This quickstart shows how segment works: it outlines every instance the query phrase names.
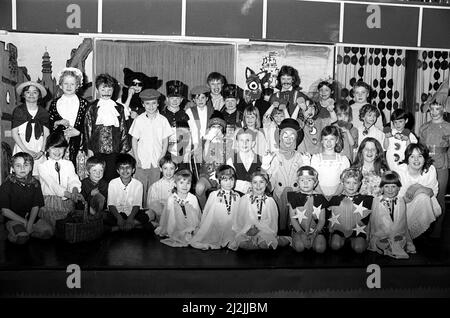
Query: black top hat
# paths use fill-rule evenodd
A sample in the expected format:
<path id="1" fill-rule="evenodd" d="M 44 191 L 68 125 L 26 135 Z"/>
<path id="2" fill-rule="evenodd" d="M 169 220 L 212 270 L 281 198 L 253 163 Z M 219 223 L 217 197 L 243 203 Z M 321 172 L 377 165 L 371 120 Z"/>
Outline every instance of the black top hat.
<path id="1" fill-rule="evenodd" d="M 173 80 L 166 82 L 166 92 L 168 97 L 186 97 L 187 87 L 184 83 L 178 80 Z"/>
<path id="2" fill-rule="evenodd" d="M 239 99 L 240 94 L 240 90 L 241 90 L 237 85 L 233 84 L 226 84 L 222 89 L 222 95 L 224 99 L 231 98 Z"/>
<path id="3" fill-rule="evenodd" d="M 297 120 L 296 120 L 292 118 L 286 118 L 280 123 L 279 128 L 281 130 L 285 128 L 290 128 L 297 131 L 300 130 L 300 126 Z"/>

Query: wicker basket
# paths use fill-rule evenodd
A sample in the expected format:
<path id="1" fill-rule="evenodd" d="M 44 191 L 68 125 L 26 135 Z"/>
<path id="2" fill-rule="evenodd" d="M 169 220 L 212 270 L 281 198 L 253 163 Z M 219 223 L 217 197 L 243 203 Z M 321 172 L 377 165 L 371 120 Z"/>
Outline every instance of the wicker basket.
<path id="1" fill-rule="evenodd" d="M 70 213 L 66 218 L 56 221 L 55 236 L 70 243 L 75 243 L 94 240 L 100 237 L 104 233 L 103 222 L 103 214 L 99 212 L 92 216 L 88 211 L 88 204 L 84 203 L 84 210 L 76 210 Z"/>

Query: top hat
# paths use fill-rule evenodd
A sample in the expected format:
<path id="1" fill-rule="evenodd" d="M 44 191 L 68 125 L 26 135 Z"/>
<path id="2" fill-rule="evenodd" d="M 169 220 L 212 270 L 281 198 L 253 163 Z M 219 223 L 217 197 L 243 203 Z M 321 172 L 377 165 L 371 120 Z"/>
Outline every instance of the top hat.
<path id="1" fill-rule="evenodd" d="M 178 80 L 173 80 L 166 82 L 166 92 L 168 97 L 184 97 L 185 95 L 186 89 L 186 85 L 182 82 Z"/>
<path id="2" fill-rule="evenodd" d="M 231 98 L 239 99 L 239 92 L 240 88 L 237 85 L 233 84 L 226 84 L 222 89 L 222 95 L 224 99 Z"/>

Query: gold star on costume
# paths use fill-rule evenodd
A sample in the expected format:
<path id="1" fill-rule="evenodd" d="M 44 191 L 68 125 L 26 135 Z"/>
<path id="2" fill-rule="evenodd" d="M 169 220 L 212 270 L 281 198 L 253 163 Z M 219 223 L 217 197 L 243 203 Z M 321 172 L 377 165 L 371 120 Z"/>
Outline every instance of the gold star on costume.
<path id="1" fill-rule="evenodd" d="M 359 226 L 357 223 L 356 226 L 353 230 L 356 231 L 356 235 L 360 235 L 358 234 L 362 233 L 366 234 L 366 231 L 365 233 L 364 228 L 367 226 L 363 225 L 365 226 Z"/>
<path id="2" fill-rule="evenodd" d="M 298 219 L 299 224 L 301 224 L 303 219 L 307 219 L 306 215 L 305 217 L 306 209 L 302 210 L 299 209 L 301 208 L 296 208 L 296 215 L 291 218 Z"/>
<path id="3" fill-rule="evenodd" d="M 313 216 L 314 214 L 317 218 L 318 219 L 319 219 L 321 211 L 321 209 L 322 205 L 321 205 L 317 207 L 314 207 L 313 205 Z"/>
<path id="4" fill-rule="evenodd" d="M 365 209 L 366 210 L 368 210 L 364 207 L 363 206 L 363 201 L 361 201 L 359 205 L 354 204 L 352 205 L 356 208 L 355 209 L 353 213 L 358 213 L 361 215 L 361 219 L 363 217 Z"/>
<path id="5" fill-rule="evenodd" d="M 341 224 L 338 219 L 340 215 L 341 214 L 336 214 L 332 213 L 332 217 L 328 219 L 332 224 L 330 225 L 333 226 L 336 224 Z"/>

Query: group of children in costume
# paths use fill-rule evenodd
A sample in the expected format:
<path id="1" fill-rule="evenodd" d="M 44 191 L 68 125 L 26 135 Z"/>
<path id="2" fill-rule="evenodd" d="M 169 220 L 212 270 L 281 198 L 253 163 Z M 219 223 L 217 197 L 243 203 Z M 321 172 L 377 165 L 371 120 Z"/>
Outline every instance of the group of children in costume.
<path id="1" fill-rule="evenodd" d="M 443 107 L 437 103 L 431 106 L 432 121 L 421 127 L 419 140 L 405 127 L 409 116 L 400 108 L 391 114 L 391 124 L 384 128 L 378 108 L 370 104 L 370 86 L 358 81 L 353 89 L 354 103 L 334 99 L 334 81 L 326 80 L 319 83 L 317 101 L 299 90 L 300 79 L 295 68 L 284 65 L 279 72 L 277 90 L 264 89 L 260 102 L 240 98 L 239 86 L 227 84 L 224 75 L 214 72 L 208 76 L 207 84 L 191 89 L 192 101 L 184 99 L 185 85 L 179 81 L 167 81 L 167 99 L 156 89 L 161 85 L 157 79 L 124 68 L 127 87 L 118 103 L 113 94 L 118 82 L 108 74 L 98 75 L 95 82 L 98 99 L 90 104 L 75 93 L 82 84 L 82 73 L 69 67 L 62 71 L 59 82 L 63 95 L 51 103 L 48 113 L 38 102 L 47 93 L 39 83 L 29 82 L 18 85 L 17 90 L 23 101 L 13 112 L 12 134 L 16 144 L 12 161 L 12 173 L 1 185 L 0 202 L 10 241 L 24 244 L 30 236 L 45 238 L 53 236 L 56 221 L 64 218 L 81 202 L 88 205 L 91 214 L 103 213 L 107 229 L 125 231 L 138 227 L 154 231 L 164 244 L 175 247 L 190 246 L 201 249 L 272 249 L 290 244 L 298 253 L 308 248 L 322 254 L 329 245 L 334 250 L 341 249 L 348 240 L 356 252 L 360 253 L 368 249 L 397 258 L 406 258 L 415 251 L 413 239 L 423 234 L 435 219 L 441 220 L 445 209 L 438 196 L 448 180 L 448 162 L 447 153 L 450 134 L 450 124 L 443 120 Z M 412 201 L 427 195 L 424 214 L 412 209 Z M 436 168 L 430 166 L 430 158 L 439 159 Z M 434 181 L 431 187 L 419 184 Z"/>

